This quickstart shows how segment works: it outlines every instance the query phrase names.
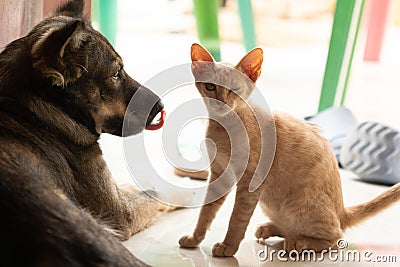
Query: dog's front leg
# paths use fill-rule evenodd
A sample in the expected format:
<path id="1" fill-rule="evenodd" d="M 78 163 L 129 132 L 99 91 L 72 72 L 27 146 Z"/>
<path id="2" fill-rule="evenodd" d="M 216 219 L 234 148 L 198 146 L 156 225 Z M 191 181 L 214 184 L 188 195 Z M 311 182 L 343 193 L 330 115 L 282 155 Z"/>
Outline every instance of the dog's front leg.
<path id="1" fill-rule="evenodd" d="M 133 224 L 132 225 L 131 234 L 134 234 L 142 230 L 146 227 L 153 223 L 156 218 L 160 213 L 169 211 L 175 209 L 172 207 L 164 204 L 156 200 L 151 197 L 145 192 L 139 190 L 135 187 L 131 185 L 125 185 L 118 188 L 122 198 L 127 205 L 131 215 L 134 216 Z"/>

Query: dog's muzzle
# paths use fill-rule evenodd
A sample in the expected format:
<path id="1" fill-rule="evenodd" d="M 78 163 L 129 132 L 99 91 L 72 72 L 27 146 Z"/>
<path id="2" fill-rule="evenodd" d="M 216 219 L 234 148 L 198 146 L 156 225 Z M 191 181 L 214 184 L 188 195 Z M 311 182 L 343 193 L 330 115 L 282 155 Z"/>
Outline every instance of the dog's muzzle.
<path id="1" fill-rule="evenodd" d="M 161 128 L 164 124 L 166 116 L 166 112 L 165 112 L 163 103 L 162 103 L 160 99 L 153 107 L 148 117 L 145 129 L 148 130 L 157 130 Z"/>
<path id="2" fill-rule="evenodd" d="M 154 118 L 152 122 L 145 127 L 146 130 L 157 130 L 161 128 L 164 124 L 166 116 L 166 114 L 165 110 L 161 110 L 161 112 Z"/>

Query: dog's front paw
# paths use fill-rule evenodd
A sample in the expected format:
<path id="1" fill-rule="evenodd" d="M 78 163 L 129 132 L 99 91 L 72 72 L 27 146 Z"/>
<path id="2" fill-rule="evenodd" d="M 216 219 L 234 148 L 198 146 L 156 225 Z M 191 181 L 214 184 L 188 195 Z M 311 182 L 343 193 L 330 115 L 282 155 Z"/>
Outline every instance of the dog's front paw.
<path id="1" fill-rule="evenodd" d="M 213 247 L 212 251 L 212 255 L 215 257 L 230 257 L 234 255 L 237 252 L 238 248 L 235 248 L 227 245 L 223 243 L 216 243 Z"/>
<path id="2" fill-rule="evenodd" d="M 186 236 L 181 237 L 179 241 L 179 245 L 182 247 L 189 248 L 193 248 L 197 247 L 200 243 L 199 239 L 198 241 L 194 236 L 188 235 L 184 235 Z"/>
<path id="3" fill-rule="evenodd" d="M 133 195 L 141 191 L 133 184 L 128 183 L 130 184 L 125 184 L 118 186 L 119 190 L 123 193 L 127 195 Z"/>

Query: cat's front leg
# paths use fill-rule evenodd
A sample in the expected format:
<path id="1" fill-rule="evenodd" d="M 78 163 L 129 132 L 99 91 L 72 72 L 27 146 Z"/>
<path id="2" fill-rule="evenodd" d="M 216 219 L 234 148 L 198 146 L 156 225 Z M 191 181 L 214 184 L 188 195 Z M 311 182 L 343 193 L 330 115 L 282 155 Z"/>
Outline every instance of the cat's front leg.
<path id="1" fill-rule="evenodd" d="M 187 248 L 193 248 L 198 246 L 204 239 L 207 231 L 215 217 L 218 211 L 221 207 L 229 193 L 226 193 L 225 195 L 218 199 L 201 207 L 199 217 L 197 220 L 197 224 L 195 229 L 192 235 L 185 235 L 179 239 L 179 246 Z M 213 182 L 220 177 L 220 174 L 216 172 L 211 169 L 211 174 L 209 182 Z M 216 193 L 212 191 L 208 186 L 205 200 L 209 199 Z"/>
<path id="2" fill-rule="evenodd" d="M 196 227 L 192 235 L 186 235 L 180 238 L 179 243 L 181 247 L 192 248 L 196 247 L 204 240 L 206 233 L 210 226 L 217 212 L 220 208 L 225 200 L 227 195 L 226 195 L 221 198 L 211 203 L 205 205 L 201 208 L 200 213 Z"/>
<path id="3" fill-rule="evenodd" d="M 206 233 L 215 217 L 218 211 L 224 202 L 228 194 L 226 193 L 225 195 L 215 201 L 205 205 L 201 208 L 196 227 L 192 235 L 186 235 L 180 238 L 179 243 L 181 247 L 192 248 L 196 247 L 204 240 Z M 220 176 L 211 170 L 210 183 Z M 216 192 L 210 192 L 210 188 L 207 188 L 206 199 L 209 199 L 210 195 Z"/>
<path id="4" fill-rule="evenodd" d="M 213 248 L 212 251 L 213 256 L 222 257 L 226 257 L 233 256 L 237 251 L 242 240 L 243 240 L 248 224 L 256 206 L 258 202 L 259 196 L 257 192 L 248 193 L 248 184 L 242 186 L 238 185 L 236 193 L 235 203 L 233 211 L 231 216 L 227 233 L 225 238 L 222 243 L 216 243 Z"/>

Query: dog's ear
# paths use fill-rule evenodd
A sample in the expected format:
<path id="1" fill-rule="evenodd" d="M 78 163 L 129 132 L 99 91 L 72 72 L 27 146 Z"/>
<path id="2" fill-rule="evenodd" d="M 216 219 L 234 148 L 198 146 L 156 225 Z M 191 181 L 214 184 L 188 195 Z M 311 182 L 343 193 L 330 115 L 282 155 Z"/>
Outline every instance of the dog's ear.
<path id="1" fill-rule="evenodd" d="M 84 22 L 78 19 L 67 19 L 62 22 L 58 22 L 55 24 L 40 37 L 33 46 L 31 52 L 33 63 L 33 67 L 44 77 L 50 79 L 53 85 L 60 86 L 64 86 L 69 83 L 76 81 L 87 69 L 88 65 L 88 53 L 84 48 L 84 44 L 87 43 L 89 36 L 84 29 Z"/>
<path id="2" fill-rule="evenodd" d="M 84 6 L 84 0 L 69 0 L 58 8 L 55 13 L 55 15 L 62 15 L 77 18 L 83 18 Z"/>

